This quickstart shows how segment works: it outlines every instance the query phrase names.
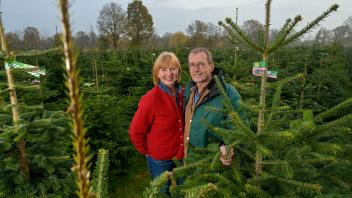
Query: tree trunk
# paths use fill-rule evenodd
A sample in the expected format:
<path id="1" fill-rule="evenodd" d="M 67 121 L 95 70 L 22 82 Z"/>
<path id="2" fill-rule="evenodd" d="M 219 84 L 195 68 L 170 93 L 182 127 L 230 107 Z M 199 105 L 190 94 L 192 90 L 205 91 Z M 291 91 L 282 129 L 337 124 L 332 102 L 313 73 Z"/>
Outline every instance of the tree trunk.
<path id="1" fill-rule="evenodd" d="M 267 83 L 266 70 L 263 75 L 261 77 L 261 89 L 259 107 L 260 105 L 260 110 L 258 114 L 257 132 L 257 136 L 263 133 L 263 130 L 265 126 L 265 120 L 266 96 L 266 85 Z M 262 171 L 262 155 L 261 155 L 258 150 L 256 153 L 256 157 L 255 168 L 256 175 L 260 175 Z M 268 55 L 264 53 L 263 57 L 263 61 L 267 63 L 268 59 Z"/>
<path id="2" fill-rule="evenodd" d="M 17 99 L 14 82 L 12 73 L 11 68 L 6 68 L 6 74 L 8 82 L 9 92 L 11 102 L 12 110 L 12 114 L 13 124 L 16 130 L 16 131 L 18 135 L 20 115 L 19 116 Z M 25 143 L 23 138 L 20 138 L 20 139 L 17 144 L 19 155 L 20 168 L 23 175 L 25 179 L 30 180 L 30 173 L 28 163 L 26 156 L 26 152 Z M 0 34 L 1 44 L 2 50 L 6 56 L 9 56 L 7 48 L 6 41 L 4 35 L 4 30 L 1 17 L 0 18 Z"/>
<path id="3" fill-rule="evenodd" d="M 13 79 L 12 72 L 10 68 L 6 68 L 6 73 L 8 81 L 9 93 L 11 102 L 12 110 L 13 124 L 16 129 L 18 135 L 20 115 L 19 117 L 17 98 Z M 26 152 L 25 143 L 23 138 L 22 138 L 18 141 L 17 145 L 19 153 L 19 159 L 21 171 L 25 179 L 29 180 L 30 178 L 29 168 L 26 156 Z"/>
<path id="4" fill-rule="evenodd" d="M 300 105 L 299 109 L 302 110 L 303 110 L 304 104 L 304 92 L 306 83 L 307 75 L 308 62 L 308 58 L 306 58 L 304 66 L 304 77 L 301 91 L 300 98 Z"/>
<path id="5" fill-rule="evenodd" d="M 261 77 L 261 89 L 259 105 L 260 106 L 260 110 L 258 114 L 257 132 L 257 136 L 258 136 L 264 132 L 265 122 L 265 115 L 266 101 L 265 103 L 266 97 L 266 93 L 267 79 L 266 72 L 265 70 L 263 74 Z M 270 8 L 271 0 L 267 0 L 265 6 L 266 16 L 264 34 L 264 45 L 263 62 L 268 66 L 267 64 L 269 60 L 269 52 L 268 54 L 269 46 L 269 42 L 270 16 Z M 256 175 L 260 175 L 262 172 L 262 156 L 258 150 L 258 148 L 256 154 L 255 169 Z"/>

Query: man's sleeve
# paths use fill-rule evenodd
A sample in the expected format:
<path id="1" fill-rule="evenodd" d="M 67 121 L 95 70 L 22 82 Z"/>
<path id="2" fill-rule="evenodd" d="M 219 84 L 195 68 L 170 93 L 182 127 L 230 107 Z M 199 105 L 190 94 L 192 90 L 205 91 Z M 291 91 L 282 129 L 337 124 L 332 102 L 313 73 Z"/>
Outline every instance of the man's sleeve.
<path id="1" fill-rule="evenodd" d="M 242 99 L 238 91 L 233 87 L 229 85 L 228 84 L 226 88 L 227 98 L 228 96 L 230 100 L 234 111 L 238 114 L 239 114 L 240 118 L 248 125 L 248 117 L 247 117 L 245 112 L 240 106 L 241 101 Z M 235 127 L 228 116 L 225 122 L 226 124 L 226 128 L 232 129 L 235 128 Z"/>

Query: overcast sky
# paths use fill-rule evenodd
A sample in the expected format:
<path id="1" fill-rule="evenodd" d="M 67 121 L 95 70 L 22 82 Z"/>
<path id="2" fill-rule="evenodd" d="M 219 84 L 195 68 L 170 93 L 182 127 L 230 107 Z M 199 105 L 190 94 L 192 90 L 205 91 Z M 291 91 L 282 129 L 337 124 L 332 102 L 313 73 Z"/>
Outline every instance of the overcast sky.
<path id="1" fill-rule="evenodd" d="M 235 11 L 237 7 L 239 11 L 238 23 L 240 24 L 247 19 L 255 19 L 264 24 L 264 8 L 265 0 L 143 0 L 143 3 L 148 9 L 153 18 L 155 30 L 157 34 L 162 35 L 167 32 L 185 31 L 187 26 L 195 20 L 200 20 L 204 22 L 211 22 L 215 24 L 226 17 L 230 17 L 235 18 Z M 39 29 L 42 35 L 46 36 L 54 34 L 57 26 L 59 32 L 61 27 L 59 10 L 57 6 L 57 0 L 2 0 L 1 10 L 3 14 L 3 20 L 6 32 L 13 31 L 23 32 L 24 28 L 28 26 L 33 26 Z M 301 14 L 303 18 L 302 27 L 319 15 L 334 3 L 341 5 L 337 13 L 333 13 L 321 26 L 331 29 L 341 25 L 349 16 L 352 16 L 352 0 L 272 0 L 272 28 L 280 28 L 287 18 L 294 18 L 297 14 Z M 70 7 L 72 28 L 74 32 L 81 30 L 85 31 L 96 30 L 96 20 L 103 5 L 110 2 L 115 2 L 121 5 L 124 10 L 127 10 L 127 4 L 133 0 L 73 0 Z"/>

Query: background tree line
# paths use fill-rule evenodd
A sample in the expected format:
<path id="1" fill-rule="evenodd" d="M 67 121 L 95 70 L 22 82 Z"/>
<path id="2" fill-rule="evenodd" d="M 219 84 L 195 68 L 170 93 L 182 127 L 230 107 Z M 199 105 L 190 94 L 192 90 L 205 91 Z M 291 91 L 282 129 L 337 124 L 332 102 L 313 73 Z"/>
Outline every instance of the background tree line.
<path id="1" fill-rule="evenodd" d="M 153 24 L 153 19 L 148 10 L 141 1 L 135 0 L 129 4 L 127 10 L 123 10 L 118 3 L 112 2 L 105 5 L 101 8 L 96 24 L 97 34 L 92 28 L 88 32 L 80 30 L 75 33 L 74 38 L 77 48 L 86 50 L 93 49 L 112 49 L 114 50 L 140 47 L 152 49 L 155 48 L 174 48 L 202 46 L 209 48 L 228 48 L 232 46 L 226 38 L 228 37 L 227 33 L 216 24 L 199 20 L 192 21 L 185 30 L 172 33 L 167 32 L 162 35 L 155 34 L 155 28 Z M 9 49 L 16 51 L 35 50 L 50 49 L 59 45 L 60 32 L 50 36 L 41 35 L 40 30 L 32 26 L 28 26 L 22 31 L 10 32 L 6 33 Z M 352 15 L 344 23 L 331 30 L 322 27 L 315 35 L 313 39 L 302 40 L 297 42 L 306 44 L 317 43 L 323 45 L 334 42 L 342 43 L 346 48 L 352 46 Z M 254 41 L 261 41 L 263 34 L 263 24 L 256 20 L 250 19 L 243 22 L 240 26 Z M 275 29 L 270 30 L 270 37 L 275 37 L 280 30 Z"/>

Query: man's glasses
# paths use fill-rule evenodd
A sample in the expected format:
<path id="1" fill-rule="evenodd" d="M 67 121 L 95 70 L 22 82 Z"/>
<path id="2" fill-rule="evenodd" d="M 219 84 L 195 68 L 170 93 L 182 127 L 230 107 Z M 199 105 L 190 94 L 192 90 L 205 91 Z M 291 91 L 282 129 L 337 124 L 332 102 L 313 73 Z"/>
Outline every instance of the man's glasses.
<path id="1" fill-rule="evenodd" d="M 194 67 L 202 68 L 208 63 L 202 62 L 198 62 L 196 63 L 191 63 L 190 62 L 189 67 L 196 68 Z"/>

